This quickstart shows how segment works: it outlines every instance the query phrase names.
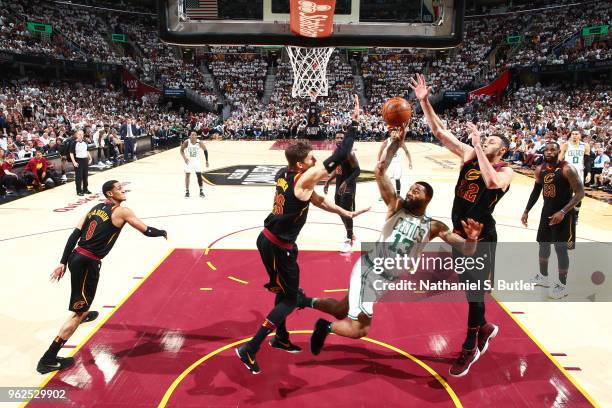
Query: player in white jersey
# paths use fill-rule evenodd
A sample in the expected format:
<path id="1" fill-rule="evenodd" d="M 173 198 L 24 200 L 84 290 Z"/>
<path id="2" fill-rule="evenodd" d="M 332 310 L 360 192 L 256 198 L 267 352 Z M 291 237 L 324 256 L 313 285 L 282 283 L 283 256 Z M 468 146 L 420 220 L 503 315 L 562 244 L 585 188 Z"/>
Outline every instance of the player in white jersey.
<path id="1" fill-rule="evenodd" d="M 585 156 L 590 156 L 590 144 L 581 141 L 582 136 L 578 130 L 573 130 L 570 134 L 569 140 L 560 147 L 559 160 L 564 160 L 575 168 L 580 179 L 586 184 L 585 173 Z M 581 200 L 574 208 L 576 220 L 575 221 L 577 224 L 578 215 L 581 205 Z"/>
<path id="2" fill-rule="evenodd" d="M 187 199 L 190 195 L 189 191 L 190 175 L 194 171 L 196 174 L 200 192 L 200 197 L 204 198 L 202 174 L 202 158 L 200 150 L 202 150 L 206 159 L 206 167 L 209 167 L 208 152 L 203 141 L 198 141 L 197 132 L 192 131 L 188 140 L 185 140 L 181 145 L 180 153 L 185 163 L 184 172 L 185 170 L 185 180 L 186 192 L 185 196 Z"/>
<path id="3" fill-rule="evenodd" d="M 585 155 L 590 155 L 590 145 L 581 141 L 581 135 L 579 131 L 573 130 L 570 135 L 568 142 L 562 145 L 559 156 L 559 160 L 564 160 L 573 166 L 576 170 L 580 178 L 584 179 L 585 159 Z"/>
<path id="4" fill-rule="evenodd" d="M 375 170 L 375 175 L 380 192 L 388 208 L 382 231 L 373 250 L 363 255 L 355 264 L 351 273 L 349 293 L 343 300 L 328 298 L 307 298 L 302 296 L 298 301 L 298 307 L 311 307 L 328 313 L 341 320 L 332 323 L 323 319 L 317 320 L 311 340 L 311 350 L 316 356 L 322 348 L 326 337 L 330 332 L 348 338 L 360 338 L 367 335 L 372 322 L 373 304 L 384 294 L 384 290 L 376 290 L 375 296 L 366 296 L 367 288 L 371 288 L 374 280 L 393 281 L 400 275 L 393 271 L 375 272 L 373 258 L 395 258 L 396 254 L 419 258 L 425 244 L 432 239 L 437 237 L 459 249 L 467 256 L 474 254 L 478 238 L 483 226 L 470 218 L 463 225 L 467 240 L 450 230 L 445 224 L 426 215 L 426 209 L 433 195 L 433 189 L 427 182 L 419 181 L 413 184 L 403 199 L 396 194 L 390 179 L 385 173 L 392 157 L 402 145 L 406 130 L 402 129 L 393 132 L 393 141 L 387 145 Z"/>
<path id="5" fill-rule="evenodd" d="M 387 171 L 387 175 L 395 182 L 396 195 L 401 196 L 401 188 L 402 166 L 402 157 L 399 151 L 396 151 L 392 158 L 392 159 Z M 409 163 L 409 168 L 412 169 L 412 161 L 411 156 L 404 142 L 400 147 L 404 152 L 408 159 Z M 381 156 L 384 150 L 391 142 L 391 138 L 389 138 L 382 143 L 382 144 L 378 154 L 378 160 L 380 161 Z"/>

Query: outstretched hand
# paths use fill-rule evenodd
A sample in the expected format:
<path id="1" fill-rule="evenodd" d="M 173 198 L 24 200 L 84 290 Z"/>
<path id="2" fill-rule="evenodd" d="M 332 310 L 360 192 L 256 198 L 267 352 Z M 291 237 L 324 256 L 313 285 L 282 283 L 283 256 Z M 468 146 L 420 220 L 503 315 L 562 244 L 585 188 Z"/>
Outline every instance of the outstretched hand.
<path id="1" fill-rule="evenodd" d="M 432 87 L 427 85 L 425 80 L 425 76 L 417 73 L 414 78 L 410 78 L 409 86 L 415 93 L 415 97 L 420 101 L 427 100 L 431 93 Z"/>
<path id="2" fill-rule="evenodd" d="M 468 217 L 467 222 L 462 220 L 461 221 L 462 226 L 465 233 L 468 238 L 472 240 L 477 240 L 483 228 L 483 224 L 479 223 L 472 219 Z"/>
<path id="3" fill-rule="evenodd" d="M 368 207 L 366 208 L 354 211 L 349 213 L 351 218 L 354 218 L 362 214 L 371 210 L 371 207 Z"/>
<path id="4" fill-rule="evenodd" d="M 469 135 L 470 137 L 473 148 L 481 144 L 481 139 L 482 133 L 481 133 L 476 125 L 470 122 L 466 124 L 470 133 Z"/>

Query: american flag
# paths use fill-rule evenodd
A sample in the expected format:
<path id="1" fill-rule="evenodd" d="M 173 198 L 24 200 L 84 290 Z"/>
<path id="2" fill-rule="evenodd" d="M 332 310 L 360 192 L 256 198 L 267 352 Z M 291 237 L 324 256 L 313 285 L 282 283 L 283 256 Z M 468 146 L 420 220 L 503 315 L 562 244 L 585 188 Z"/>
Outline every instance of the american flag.
<path id="1" fill-rule="evenodd" d="M 218 19 L 218 7 L 217 0 L 185 0 L 185 10 L 186 16 L 192 19 L 207 20 L 214 19 Z"/>

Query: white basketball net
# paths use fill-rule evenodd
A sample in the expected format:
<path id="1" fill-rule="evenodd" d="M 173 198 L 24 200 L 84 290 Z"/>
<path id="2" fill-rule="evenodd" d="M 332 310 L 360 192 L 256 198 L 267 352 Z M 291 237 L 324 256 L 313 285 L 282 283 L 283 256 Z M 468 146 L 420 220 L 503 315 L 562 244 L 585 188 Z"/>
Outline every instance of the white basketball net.
<path id="1" fill-rule="evenodd" d="M 308 48 L 291 46 L 287 46 L 287 50 L 289 55 L 293 71 L 294 79 L 292 90 L 292 97 L 309 97 L 312 101 L 316 100 L 317 96 L 328 96 L 328 82 L 326 70 L 329 59 L 334 50 L 334 47 L 324 48 Z"/>

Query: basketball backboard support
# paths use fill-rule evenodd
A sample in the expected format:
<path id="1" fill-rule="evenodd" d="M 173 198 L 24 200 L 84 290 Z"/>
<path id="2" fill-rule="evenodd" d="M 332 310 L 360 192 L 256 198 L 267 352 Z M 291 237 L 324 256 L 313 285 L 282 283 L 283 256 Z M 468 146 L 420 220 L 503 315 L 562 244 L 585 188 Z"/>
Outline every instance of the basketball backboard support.
<path id="1" fill-rule="evenodd" d="M 377 0 L 336 0 L 333 29 L 332 35 L 324 38 L 313 38 L 295 35 L 290 30 L 289 0 L 158 0 L 159 12 L 160 37 L 164 42 L 187 46 L 220 45 L 288 45 L 307 47 L 332 47 L 443 48 L 458 46 L 462 42 L 465 0 L 392 0 L 381 2 Z M 312 0 L 307 3 L 317 3 Z"/>

